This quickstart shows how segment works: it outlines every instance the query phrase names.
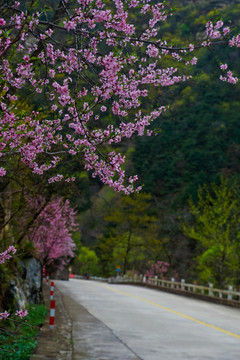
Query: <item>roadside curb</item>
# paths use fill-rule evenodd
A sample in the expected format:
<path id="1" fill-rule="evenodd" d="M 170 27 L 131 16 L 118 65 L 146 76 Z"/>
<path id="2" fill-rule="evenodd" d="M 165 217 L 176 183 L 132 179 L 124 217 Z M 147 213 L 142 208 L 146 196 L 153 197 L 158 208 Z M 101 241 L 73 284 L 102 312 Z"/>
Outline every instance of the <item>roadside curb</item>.
<path id="1" fill-rule="evenodd" d="M 43 294 L 44 304 L 47 306 L 48 310 L 44 323 L 41 328 L 37 339 L 38 343 L 33 353 L 29 360 L 72 360 L 72 323 L 70 318 L 63 303 L 62 295 L 56 287 L 54 293 L 54 298 L 56 301 L 56 308 L 54 329 L 52 331 L 49 327 L 50 291 L 50 287 L 43 283 Z"/>

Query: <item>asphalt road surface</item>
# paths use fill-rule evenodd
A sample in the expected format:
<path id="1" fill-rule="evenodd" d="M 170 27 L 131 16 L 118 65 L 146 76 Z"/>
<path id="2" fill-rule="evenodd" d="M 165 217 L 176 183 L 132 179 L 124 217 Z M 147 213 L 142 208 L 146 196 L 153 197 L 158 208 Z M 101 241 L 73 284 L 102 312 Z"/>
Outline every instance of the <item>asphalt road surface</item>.
<path id="1" fill-rule="evenodd" d="M 61 281 L 54 282 L 59 290 L 87 310 L 84 314 L 79 315 L 76 307 L 76 316 L 73 325 L 73 337 L 74 359 L 79 360 L 187 360 L 240 360 L 240 310 L 229 307 L 210 303 L 194 299 L 136 286 L 122 285 L 116 285 L 91 281 L 73 279 L 67 282 Z"/>

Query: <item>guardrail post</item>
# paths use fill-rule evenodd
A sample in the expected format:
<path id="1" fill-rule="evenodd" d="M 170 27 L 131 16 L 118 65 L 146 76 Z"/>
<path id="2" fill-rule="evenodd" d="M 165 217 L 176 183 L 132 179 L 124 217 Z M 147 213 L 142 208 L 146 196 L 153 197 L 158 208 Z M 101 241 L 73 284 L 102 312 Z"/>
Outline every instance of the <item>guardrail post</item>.
<path id="1" fill-rule="evenodd" d="M 233 291 L 233 286 L 231 285 L 229 285 L 228 288 L 229 291 Z M 232 294 L 228 294 L 228 300 L 232 300 Z"/>
<path id="2" fill-rule="evenodd" d="M 184 290 L 185 288 L 185 279 L 181 279 L 181 290 Z"/>
<path id="3" fill-rule="evenodd" d="M 158 276 L 156 274 L 154 278 L 157 280 L 154 281 L 154 285 L 157 286 L 157 282 Z"/>
<path id="4" fill-rule="evenodd" d="M 143 276 L 143 283 L 146 283 L 146 276 Z"/>
<path id="5" fill-rule="evenodd" d="M 213 296 L 213 291 L 211 289 L 213 288 L 213 284 L 211 283 L 209 283 L 209 296 Z"/>

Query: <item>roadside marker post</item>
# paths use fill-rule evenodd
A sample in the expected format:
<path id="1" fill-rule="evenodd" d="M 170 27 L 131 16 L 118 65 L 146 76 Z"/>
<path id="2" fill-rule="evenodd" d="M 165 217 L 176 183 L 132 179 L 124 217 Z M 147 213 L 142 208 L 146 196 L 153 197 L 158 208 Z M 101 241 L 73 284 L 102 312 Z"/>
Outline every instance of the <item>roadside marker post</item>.
<path id="1" fill-rule="evenodd" d="M 55 312 L 55 301 L 53 300 L 51 300 L 50 307 L 50 319 L 49 326 L 52 331 L 54 328 Z"/>
<path id="2" fill-rule="evenodd" d="M 49 273 L 47 273 L 46 282 L 47 285 L 49 285 Z"/>
<path id="3" fill-rule="evenodd" d="M 120 277 L 121 267 L 120 265 L 117 265 L 115 270 L 116 272 L 116 277 L 119 278 Z"/>
<path id="4" fill-rule="evenodd" d="M 50 300 L 53 300 L 54 292 L 54 283 L 52 280 L 50 290 Z"/>

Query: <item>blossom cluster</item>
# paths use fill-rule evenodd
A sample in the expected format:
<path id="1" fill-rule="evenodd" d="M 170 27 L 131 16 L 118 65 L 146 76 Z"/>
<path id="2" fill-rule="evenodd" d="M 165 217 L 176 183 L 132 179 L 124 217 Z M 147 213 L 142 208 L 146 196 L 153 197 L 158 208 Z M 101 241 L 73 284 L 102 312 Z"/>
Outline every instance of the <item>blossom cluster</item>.
<path id="1" fill-rule="evenodd" d="M 0 264 L 2 264 L 7 260 L 11 258 L 16 252 L 16 248 L 13 246 L 9 246 L 8 249 L 1 253 L 0 254 Z"/>
<path id="2" fill-rule="evenodd" d="M 160 261 L 159 260 L 154 263 L 150 262 L 148 264 L 148 270 L 145 272 L 145 276 L 152 277 L 153 277 L 156 275 L 161 276 L 161 278 L 165 278 L 170 266 L 170 265 L 168 262 Z"/>
<path id="3" fill-rule="evenodd" d="M 20 317 L 22 320 L 22 318 L 27 316 L 28 314 L 28 310 L 21 310 L 23 309 L 16 311 L 15 315 Z"/>
<path id="4" fill-rule="evenodd" d="M 19 316 L 22 320 L 22 318 L 27 316 L 28 314 L 28 310 L 21 310 L 23 309 L 16 311 L 15 316 Z M 1 313 L 0 314 L 0 321 L 8 318 L 11 314 L 6 311 L 5 311 Z"/>
<path id="5" fill-rule="evenodd" d="M 203 46 L 209 46 L 211 45 L 211 41 L 215 39 L 222 39 L 226 37 L 230 32 L 231 31 L 229 27 L 227 26 L 223 27 L 224 25 L 223 20 L 218 20 L 215 25 L 210 21 L 206 24 L 206 32 L 208 39 L 207 41 L 204 41 Z M 221 73 L 220 78 L 220 80 L 223 81 L 233 84 L 236 84 L 238 81 L 238 77 L 234 76 L 232 71 L 228 70 L 226 74 L 222 75 Z M 238 35 L 229 40 L 228 45 L 231 47 L 240 47 L 240 36 L 238 33 Z M 227 69 L 227 64 L 221 64 L 219 68 L 223 71 Z"/>
<path id="6" fill-rule="evenodd" d="M 193 43 L 184 48 L 175 48 L 161 37 L 160 26 L 171 14 L 163 3 L 152 0 L 115 0 L 111 1 L 97 0 L 60 1 L 61 7 L 56 11 L 53 22 L 33 5 L 25 9 L 28 3 L 15 1 L 5 7 L 8 16 L 0 19 L 0 134 L 2 141 L 0 149 L 0 156 L 18 155 L 26 165 L 30 167 L 35 174 L 41 175 L 50 170 L 56 168 L 66 155 L 79 156 L 79 161 L 84 163 L 86 169 L 117 191 L 122 191 L 128 194 L 141 189 L 135 183 L 137 176 L 128 177 L 124 169 L 125 156 L 112 149 L 126 138 L 134 136 L 151 135 L 150 124 L 165 111 L 165 106 L 157 106 L 148 113 L 140 110 L 151 89 L 161 87 L 167 87 L 189 79 L 187 69 L 197 63 L 197 57 L 190 54 L 196 49 Z M 230 31 L 221 20 L 214 25 L 208 21 L 206 29 L 207 39 L 201 46 L 209 46 L 213 43 L 227 38 Z M 43 110 L 33 111 L 20 109 L 18 104 L 25 89 L 44 102 Z M 238 79 L 229 71 L 222 74 L 220 79 L 235 84 Z M 50 178 L 48 182 L 69 181 L 74 178 L 66 178 L 56 170 L 56 174 Z M 172 58 L 176 65 L 169 67 L 163 67 L 163 59 L 167 56 Z M 229 46 L 240 46 L 240 34 L 228 41 Z M 0 166 L 0 176 L 5 176 L 7 170 Z M 134 24 L 131 16 L 133 11 L 139 22 Z"/>
<path id="7" fill-rule="evenodd" d="M 145 276 L 152 278 L 155 276 L 157 276 L 161 278 L 162 279 L 168 279 L 173 276 L 176 280 L 178 278 L 178 274 L 174 271 L 171 268 L 170 264 L 168 262 L 157 260 L 159 261 L 153 262 L 149 262 L 147 265 L 148 269 L 145 272 Z"/>

